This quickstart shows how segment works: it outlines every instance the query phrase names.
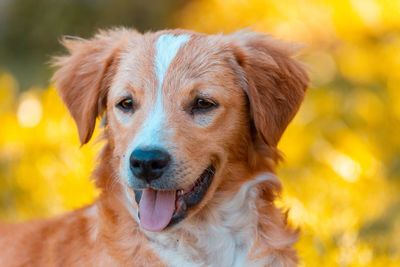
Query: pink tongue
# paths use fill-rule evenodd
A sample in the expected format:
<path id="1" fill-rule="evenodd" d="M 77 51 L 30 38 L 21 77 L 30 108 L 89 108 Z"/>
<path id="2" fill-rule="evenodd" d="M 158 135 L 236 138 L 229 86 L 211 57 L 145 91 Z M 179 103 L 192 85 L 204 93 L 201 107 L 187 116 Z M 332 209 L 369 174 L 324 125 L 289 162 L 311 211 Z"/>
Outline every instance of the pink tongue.
<path id="1" fill-rule="evenodd" d="M 154 232 L 163 230 L 169 223 L 172 217 L 173 213 L 175 209 L 175 205 L 176 191 L 159 191 L 149 188 L 143 190 L 139 206 L 140 222 L 142 227 L 146 230 Z"/>

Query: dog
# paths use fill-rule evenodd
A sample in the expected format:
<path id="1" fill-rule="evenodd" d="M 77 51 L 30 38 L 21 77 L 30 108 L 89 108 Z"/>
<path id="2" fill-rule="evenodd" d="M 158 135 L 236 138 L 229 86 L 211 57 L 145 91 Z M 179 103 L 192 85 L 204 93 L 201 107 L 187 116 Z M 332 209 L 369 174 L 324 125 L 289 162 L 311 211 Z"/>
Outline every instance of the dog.
<path id="1" fill-rule="evenodd" d="M 298 230 L 288 226 L 286 213 L 273 204 L 281 189 L 281 184 L 275 173 L 281 154 L 277 148 L 278 141 L 302 103 L 309 81 L 305 66 L 293 57 L 298 49 L 292 44 L 283 43 L 265 34 L 241 31 L 227 35 L 208 35 L 186 30 L 167 30 L 142 34 L 134 30 L 119 28 L 100 32 L 91 39 L 64 38 L 62 44 L 70 51 L 68 55 L 55 58 L 56 73 L 52 77 L 62 99 L 76 123 L 81 144 L 86 144 L 91 138 L 98 118 L 102 117 L 103 135 L 106 143 L 99 155 L 99 162 L 93 173 L 95 184 L 101 191 L 99 198 L 90 206 L 53 218 L 0 227 L 0 266 L 260 266 L 296 266 L 299 259 L 293 246 L 298 238 Z"/>

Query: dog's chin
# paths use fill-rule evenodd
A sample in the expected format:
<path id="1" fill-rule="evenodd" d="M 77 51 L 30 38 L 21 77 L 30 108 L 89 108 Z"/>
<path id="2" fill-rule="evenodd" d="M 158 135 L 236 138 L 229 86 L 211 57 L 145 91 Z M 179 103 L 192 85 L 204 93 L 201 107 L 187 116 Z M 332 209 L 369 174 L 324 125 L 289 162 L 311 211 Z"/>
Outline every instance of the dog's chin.
<path id="1" fill-rule="evenodd" d="M 203 172 L 194 183 L 189 186 L 188 187 L 176 190 L 158 190 L 150 188 L 142 190 L 134 189 L 135 199 L 139 207 L 138 215 L 141 220 L 142 227 L 146 230 L 155 232 L 170 228 L 185 219 L 188 215 L 188 211 L 200 203 L 206 194 L 213 180 L 215 172 L 215 167 L 211 165 L 203 171 Z M 150 204 L 142 202 L 151 202 L 151 205 L 160 207 L 155 208 L 151 207 L 153 214 L 149 215 L 147 214 L 148 210 L 143 210 Z M 168 207 L 171 205 L 165 205 L 163 202 L 168 202 L 174 201 L 174 207 Z M 144 214 L 146 211 L 146 217 L 142 222 L 140 211 L 142 210 Z M 160 221 L 154 213 L 159 213 L 161 218 Z M 148 222 L 150 216 L 154 222 Z M 144 196 L 145 200 L 143 200 L 143 194 L 148 194 Z M 147 199 L 153 198 L 152 202 Z M 143 223 L 145 219 L 148 223 Z M 160 198 L 155 201 L 154 198 Z M 164 211 L 169 209 L 171 211 Z M 163 198 L 167 199 L 164 201 Z"/>

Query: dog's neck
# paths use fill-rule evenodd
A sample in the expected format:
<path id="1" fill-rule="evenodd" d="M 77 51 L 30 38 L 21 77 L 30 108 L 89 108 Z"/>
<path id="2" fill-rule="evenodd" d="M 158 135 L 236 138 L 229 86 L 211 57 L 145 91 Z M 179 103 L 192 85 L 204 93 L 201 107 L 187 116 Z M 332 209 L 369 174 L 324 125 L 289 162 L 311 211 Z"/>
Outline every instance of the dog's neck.
<path id="1" fill-rule="evenodd" d="M 247 182 L 241 187 L 239 191 L 227 198 L 223 191 L 218 193 L 214 196 L 215 201 L 206 207 L 201 216 L 190 218 L 182 223 L 175 229 L 165 233 L 156 233 L 146 232 L 154 250 L 162 260 L 166 262 L 168 266 L 246 266 L 248 262 L 248 255 L 255 240 L 258 222 L 258 213 L 255 202 L 258 195 L 258 189 L 256 185 L 264 181 L 279 182 L 275 175 L 270 173 L 266 173 L 258 176 L 254 180 Z"/>

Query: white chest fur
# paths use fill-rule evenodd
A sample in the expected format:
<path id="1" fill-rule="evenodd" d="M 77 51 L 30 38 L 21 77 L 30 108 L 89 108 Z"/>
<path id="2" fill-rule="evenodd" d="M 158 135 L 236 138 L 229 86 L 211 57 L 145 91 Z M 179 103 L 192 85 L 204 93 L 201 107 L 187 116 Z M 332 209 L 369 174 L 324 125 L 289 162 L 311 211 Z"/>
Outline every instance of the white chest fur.
<path id="1" fill-rule="evenodd" d="M 224 267 L 255 266 L 259 264 L 248 262 L 248 255 L 255 239 L 257 229 L 258 217 L 258 213 L 254 203 L 258 193 L 257 189 L 254 185 L 267 180 L 277 180 L 275 175 L 268 173 L 259 176 L 255 179 L 243 185 L 241 189 L 231 198 L 226 200 L 214 201 L 219 205 L 214 207 L 209 207 L 206 220 L 198 221 L 183 222 L 181 227 L 174 232 L 164 233 L 147 233 L 148 237 L 153 241 L 153 246 L 154 250 L 167 265 L 172 267 L 193 266 L 213 266 Z M 222 197 L 216 193 L 215 198 L 217 199 Z"/>

